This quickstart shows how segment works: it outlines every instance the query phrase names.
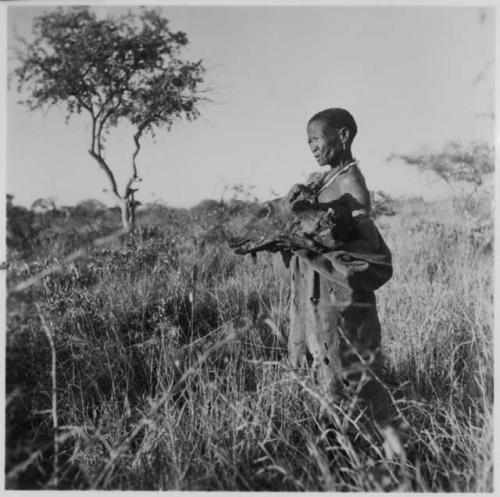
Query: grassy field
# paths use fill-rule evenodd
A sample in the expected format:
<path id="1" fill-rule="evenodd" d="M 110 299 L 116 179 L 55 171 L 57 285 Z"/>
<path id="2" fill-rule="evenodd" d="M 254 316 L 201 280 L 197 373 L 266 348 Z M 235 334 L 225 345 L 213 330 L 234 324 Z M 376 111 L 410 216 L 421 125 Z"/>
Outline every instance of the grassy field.
<path id="1" fill-rule="evenodd" d="M 6 487 L 11 488 L 238 490 L 435 491 L 492 492 L 493 388 L 493 273 L 491 197 L 461 197 L 447 204 L 426 204 L 416 199 L 396 206 L 397 215 L 376 220 L 394 255 L 394 276 L 377 294 L 384 350 L 397 405 L 409 425 L 404 454 L 391 456 L 367 425 L 351 422 L 347 409 L 334 407 L 336 422 L 327 428 L 316 420 L 321 401 L 312 377 L 288 369 L 286 348 L 289 284 L 278 275 L 271 256 L 259 256 L 257 262 L 233 255 L 225 244 L 225 227 L 243 222 L 252 207 L 232 202 L 222 207 L 210 202 L 188 211 L 150 205 L 140 213 L 141 233 L 131 239 L 99 248 L 23 292 L 9 292 L 7 319 Z M 86 241 L 118 229 L 119 215 L 111 211 L 100 215 L 58 220 L 41 227 L 33 243 L 9 252 L 8 288 L 57 261 Z M 56 360 L 56 377 L 51 376 L 51 351 L 48 336 L 53 337 Z M 57 400 L 57 447 L 54 451 L 53 400 Z M 57 398 L 52 393 L 55 378 Z"/>

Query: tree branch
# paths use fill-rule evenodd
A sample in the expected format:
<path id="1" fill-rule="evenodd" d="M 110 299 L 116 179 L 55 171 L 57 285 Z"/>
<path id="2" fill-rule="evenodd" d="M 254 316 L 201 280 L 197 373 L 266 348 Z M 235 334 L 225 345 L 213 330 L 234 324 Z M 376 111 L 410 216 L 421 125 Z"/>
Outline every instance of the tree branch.
<path id="1" fill-rule="evenodd" d="M 104 170 L 110 182 L 112 187 L 112 191 L 119 200 L 121 197 L 119 194 L 115 178 L 111 170 L 102 156 L 94 151 L 91 148 L 88 152 L 98 163 L 100 167 Z"/>
<path id="2" fill-rule="evenodd" d="M 98 124 L 96 134 L 97 155 L 102 156 L 102 140 L 101 140 L 104 122 L 104 121 L 100 120 Z"/>
<path id="3" fill-rule="evenodd" d="M 109 180 L 111 185 L 113 194 L 119 199 L 123 198 L 119 194 L 116 181 L 112 171 L 102 155 L 102 134 L 104 125 L 106 121 L 120 105 L 122 101 L 120 98 L 117 104 L 109 109 L 99 120 L 99 116 L 103 113 L 104 107 L 102 107 L 95 117 L 93 112 L 91 112 L 93 117 L 92 124 L 92 135 L 91 148 L 88 153 L 98 162 L 99 166 L 103 169 Z M 111 97 L 108 101 L 111 101 Z"/>
<path id="4" fill-rule="evenodd" d="M 93 114 L 92 123 L 92 137 L 90 150 L 95 151 L 96 130 L 96 118 Z"/>
<path id="5" fill-rule="evenodd" d="M 74 94 L 74 96 L 80 105 L 84 108 L 94 117 L 94 114 L 91 102 L 89 103 L 91 104 L 87 104 L 80 95 Z"/>
<path id="6" fill-rule="evenodd" d="M 132 157 L 133 177 L 137 179 L 137 170 L 136 159 L 140 151 L 141 147 L 140 140 L 142 136 L 143 132 L 147 125 L 148 124 L 140 125 L 137 132 L 133 137 L 135 145 L 135 149 Z"/>
<path id="7" fill-rule="evenodd" d="M 97 121 L 98 121 L 97 117 L 93 117 L 92 122 L 92 134 L 91 147 L 88 152 L 98 163 L 100 167 L 104 170 L 111 184 L 112 190 L 115 196 L 119 199 L 121 198 L 119 194 L 116 181 L 114 176 L 111 170 L 102 155 L 101 135 L 102 131 L 102 121 L 99 125 L 98 129 L 96 130 Z M 96 150 L 96 145 L 97 147 L 97 153 Z"/>
<path id="8" fill-rule="evenodd" d="M 129 179 L 126 186 L 125 191 L 125 195 L 126 197 L 132 194 L 138 190 L 130 188 L 132 185 L 138 178 L 136 159 L 139 153 L 141 148 L 140 139 L 142 135 L 144 130 L 148 125 L 144 123 L 139 126 L 137 131 L 134 135 L 133 138 L 135 145 L 135 149 L 132 156 L 132 175 Z"/>

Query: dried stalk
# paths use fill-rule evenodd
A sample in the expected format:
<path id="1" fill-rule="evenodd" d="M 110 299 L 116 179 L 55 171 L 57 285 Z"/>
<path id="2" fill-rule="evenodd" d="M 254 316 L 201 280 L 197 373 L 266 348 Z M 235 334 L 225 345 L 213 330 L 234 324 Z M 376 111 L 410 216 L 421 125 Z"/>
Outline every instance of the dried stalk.
<path id="1" fill-rule="evenodd" d="M 42 324 L 42 328 L 48 339 L 51 351 L 51 371 L 52 389 L 51 393 L 52 403 L 52 407 L 51 411 L 53 423 L 53 438 L 54 442 L 53 467 L 53 483 L 56 488 L 58 487 L 59 479 L 59 429 L 57 411 L 57 391 L 56 368 L 56 352 L 54 339 L 50 329 L 42 313 L 39 305 L 35 304 Z"/>
<path id="2" fill-rule="evenodd" d="M 191 332 L 190 342 L 192 345 L 194 338 L 194 316 L 195 310 L 196 294 L 197 272 L 197 266 L 195 263 L 193 267 L 192 278 L 192 289 L 190 297 L 191 305 L 191 328 L 190 332 Z"/>

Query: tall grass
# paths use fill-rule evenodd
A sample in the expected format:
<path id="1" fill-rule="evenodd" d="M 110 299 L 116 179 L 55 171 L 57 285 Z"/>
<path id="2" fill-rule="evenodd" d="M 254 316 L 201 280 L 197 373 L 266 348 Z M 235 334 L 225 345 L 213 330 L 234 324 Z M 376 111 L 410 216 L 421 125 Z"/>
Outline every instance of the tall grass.
<path id="1" fill-rule="evenodd" d="M 403 454 L 389 451 L 391 436 L 381 437 L 350 409 L 350 398 L 329 407 L 332 421 L 326 425 L 317 418 L 323 400 L 310 373 L 291 371 L 286 360 L 289 284 L 280 277 L 271 255 L 260 256 L 257 262 L 235 256 L 224 246 L 224 228 L 233 223 L 241 223 L 246 211 L 217 210 L 207 213 L 151 209 L 143 214 L 142 224 L 157 225 L 143 236 L 98 251 L 22 294 L 8 296 L 7 402 L 7 488 L 46 488 L 103 489 L 407 491 L 492 491 L 492 256 L 478 238 L 473 218 L 465 222 L 462 213 L 440 219 L 435 207 L 417 203 L 378 223 L 394 254 L 395 277 L 377 293 L 386 361 L 394 382 L 388 385 L 407 424 Z M 10 287 L 68 251 L 67 244 L 46 243 L 28 262 L 11 256 L 9 275 Z M 58 474 L 54 476 L 51 380 L 51 351 L 34 304 L 38 302 L 54 340 L 57 354 Z"/>

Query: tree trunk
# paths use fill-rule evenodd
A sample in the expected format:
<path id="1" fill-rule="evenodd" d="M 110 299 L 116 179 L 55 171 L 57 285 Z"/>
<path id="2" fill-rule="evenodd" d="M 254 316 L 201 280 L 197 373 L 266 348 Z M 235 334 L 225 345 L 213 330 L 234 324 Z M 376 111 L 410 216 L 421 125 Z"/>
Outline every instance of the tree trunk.
<path id="1" fill-rule="evenodd" d="M 129 233 L 134 232 L 136 227 L 136 203 L 132 196 L 128 196 L 130 197 L 120 199 L 122 200 L 120 205 L 121 209 L 122 225 L 125 230 Z"/>

